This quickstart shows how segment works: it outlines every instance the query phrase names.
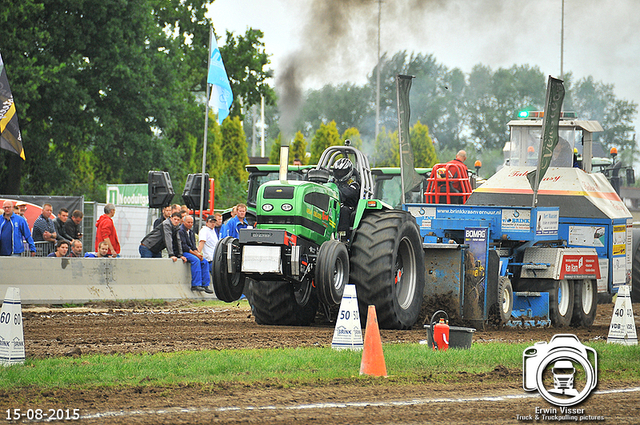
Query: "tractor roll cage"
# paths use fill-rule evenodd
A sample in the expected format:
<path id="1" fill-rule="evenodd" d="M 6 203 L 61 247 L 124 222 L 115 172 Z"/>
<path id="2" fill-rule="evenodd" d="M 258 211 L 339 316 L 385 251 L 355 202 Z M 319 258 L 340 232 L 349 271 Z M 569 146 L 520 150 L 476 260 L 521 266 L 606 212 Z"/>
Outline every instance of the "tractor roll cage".
<path id="1" fill-rule="evenodd" d="M 372 199 L 374 186 L 371 171 L 367 157 L 359 150 L 348 145 L 346 146 L 333 146 L 325 149 L 318 162 L 316 169 L 330 170 L 336 160 L 342 157 L 347 157 L 353 162 L 355 179 L 359 180 L 360 186 L 360 199 Z"/>

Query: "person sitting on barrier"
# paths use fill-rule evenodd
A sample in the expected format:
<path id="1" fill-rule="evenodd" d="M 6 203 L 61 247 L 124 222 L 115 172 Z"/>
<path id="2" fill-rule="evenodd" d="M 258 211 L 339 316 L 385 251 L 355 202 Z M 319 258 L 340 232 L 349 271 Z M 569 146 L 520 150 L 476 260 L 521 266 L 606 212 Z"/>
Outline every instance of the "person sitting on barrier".
<path id="1" fill-rule="evenodd" d="M 162 225 L 155 228 L 142 239 L 139 251 L 141 258 L 162 258 L 162 250 L 166 248 L 169 256 L 174 262 L 179 258 L 186 263 L 188 259 L 183 256 L 179 232 L 179 227 L 182 220 L 182 216 L 180 211 L 173 212 L 171 217 L 163 221 Z"/>
<path id="2" fill-rule="evenodd" d="M 219 216 L 221 222 L 221 215 L 217 213 L 207 217 L 206 223 L 199 232 L 199 237 L 198 248 L 208 262 L 209 264 L 209 272 L 212 272 L 213 258 L 216 246 L 219 240 L 219 236 L 216 231 L 216 226 Z"/>
<path id="3" fill-rule="evenodd" d="M 104 241 L 99 244 L 97 252 L 89 252 L 85 253 L 84 257 L 87 258 L 106 258 L 110 257 L 109 254 L 109 244 L 105 241 Z"/>
<path id="4" fill-rule="evenodd" d="M 83 246 L 82 241 L 81 241 L 77 239 L 73 239 L 70 243 L 70 250 L 69 257 L 83 257 Z"/>
<path id="5" fill-rule="evenodd" d="M 347 158 L 339 158 L 334 164 L 332 170 L 335 182 L 340 193 L 341 207 L 338 225 L 338 232 L 344 232 L 348 231 L 351 224 L 351 216 L 357 207 L 360 196 L 360 184 L 352 178 L 354 174 L 354 168 L 352 162 Z"/>
<path id="6" fill-rule="evenodd" d="M 180 227 L 179 231 L 183 254 L 187 259 L 191 266 L 191 289 L 197 291 L 203 291 L 209 294 L 213 294 L 213 290 L 209 287 L 210 281 L 210 274 L 208 260 L 204 259 L 203 255 L 198 249 L 196 244 L 195 235 L 193 231 L 194 219 L 191 215 L 186 215 L 183 219 L 183 223 Z"/>
<path id="7" fill-rule="evenodd" d="M 57 258 L 66 257 L 68 252 L 69 247 L 69 243 L 65 240 L 59 240 L 55 245 L 55 251 L 46 256 L 49 257 L 55 257 Z"/>

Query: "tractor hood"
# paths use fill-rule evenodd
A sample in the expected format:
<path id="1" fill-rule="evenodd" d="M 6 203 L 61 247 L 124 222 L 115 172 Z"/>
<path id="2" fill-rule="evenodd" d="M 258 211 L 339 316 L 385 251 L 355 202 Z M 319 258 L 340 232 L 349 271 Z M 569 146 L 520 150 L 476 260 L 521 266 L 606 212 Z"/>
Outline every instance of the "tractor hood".
<path id="1" fill-rule="evenodd" d="M 599 173 L 588 174 L 577 168 L 571 168 L 549 167 L 539 187 L 537 206 L 544 207 L 559 206 L 560 217 L 607 218 L 612 219 L 632 217 L 628 209 L 603 174 Z M 480 205 L 531 206 L 533 199 L 533 191 L 526 176 L 528 172 L 533 171 L 537 168 L 523 166 L 515 167 L 505 166 L 485 182 L 482 186 L 475 190 L 466 203 L 468 205 Z"/>
<path id="2" fill-rule="evenodd" d="M 339 194 L 333 183 L 321 184 L 305 181 L 271 181 L 260 186 L 258 190 L 256 210 L 257 218 L 257 229 L 282 229 L 297 236 L 301 236 L 320 244 L 329 238 L 335 232 L 339 210 Z"/>

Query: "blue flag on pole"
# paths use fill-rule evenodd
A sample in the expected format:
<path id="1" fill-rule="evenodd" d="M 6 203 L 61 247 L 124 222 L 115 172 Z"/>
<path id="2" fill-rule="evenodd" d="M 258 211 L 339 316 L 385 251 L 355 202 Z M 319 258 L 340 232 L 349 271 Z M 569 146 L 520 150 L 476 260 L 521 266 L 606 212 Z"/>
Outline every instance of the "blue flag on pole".
<path id="1" fill-rule="evenodd" d="M 229 110 L 232 104 L 233 96 L 228 78 L 215 37 L 211 35 L 211 55 L 209 63 L 209 68 L 207 82 L 211 87 L 210 107 L 218 109 L 218 123 L 221 124 L 224 119 L 229 115 Z"/>

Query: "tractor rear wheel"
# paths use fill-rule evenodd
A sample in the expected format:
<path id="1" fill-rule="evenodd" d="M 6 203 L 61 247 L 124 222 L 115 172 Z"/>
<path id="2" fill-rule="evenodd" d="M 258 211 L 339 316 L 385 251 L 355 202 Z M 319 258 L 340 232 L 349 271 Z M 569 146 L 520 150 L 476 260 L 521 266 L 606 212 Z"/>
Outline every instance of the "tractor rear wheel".
<path id="1" fill-rule="evenodd" d="M 425 281 L 424 257 L 419 229 L 413 216 L 409 212 L 398 210 L 383 210 L 369 213 L 361 222 L 359 228 L 355 231 L 351 248 L 351 270 L 350 281 L 356 285 L 357 289 L 361 321 L 364 327 L 369 305 L 375 305 L 379 327 L 385 329 L 410 329 L 418 319 L 422 303 Z"/>
<path id="2" fill-rule="evenodd" d="M 212 273 L 212 279 L 213 285 L 217 298 L 225 302 L 232 302 L 238 300 L 242 295 L 245 283 L 245 277 L 243 273 L 238 272 L 228 273 L 228 258 L 227 254 L 228 250 L 233 249 L 233 246 L 238 244 L 238 240 L 229 236 L 219 241 L 215 249 Z M 231 262 L 238 261 L 238 259 L 232 256 Z M 236 270 L 235 264 L 232 265 L 233 270 Z"/>
<path id="3" fill-rule="evenodd" d="M 320 301 L 330 306 L 337 305 L 341 302 L 342 297 L 345 287 L 349 280 L 349 259 L 348 252 L 344 244 L 336 240 L 331 239 L 323 243 L 320 248 L 317 259 L 316 268 L 316 275 L 315 282 L 318 289 Z"/>
<path id="4" fill-rule="evenodd" d="M 552 325 L 556 327 L 565 327 L 570 325 L 573 311 L 574 301 L 574 284 L 565 279 L 553 282 L 553 286 L 549 293 L 549 312 Z"/>
<path id="5" fill-rule="evenodd" d="M 573 315 L 571 323 L 574 326 L 581 326 L 588 327 L 592 325 L 596 316 L 597 302 L 597 284 L 595 279 L 585 279 L 581 281 L 577 281 L 574 285 L 574 298 Z"/>
<path id="6" fill-rule="evenodd" d="M 249 280 L 249 291 L 251 292 L 252 312 L 257 323 L 261 325 L 282 325 L 307 326 L 311 324 L 314 320 L 318 306 L 318 299 L 316 294 L 312 293 L 310 298 L 305 306 L 301 306 L 296 302 L 293 285 L 285 281 L 257 281 Z"/>

